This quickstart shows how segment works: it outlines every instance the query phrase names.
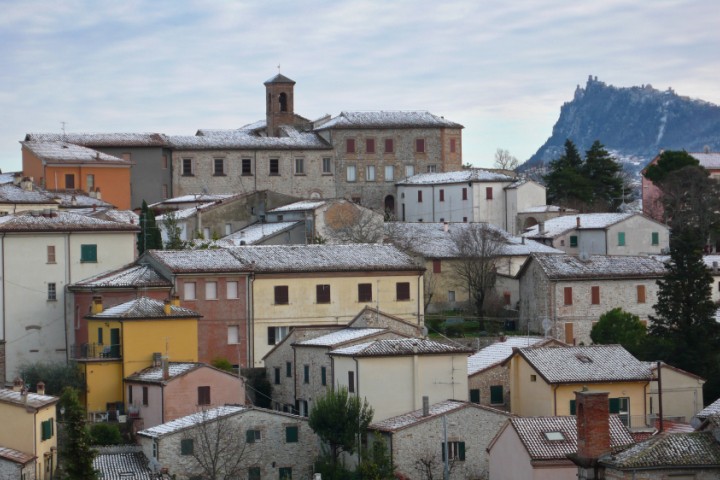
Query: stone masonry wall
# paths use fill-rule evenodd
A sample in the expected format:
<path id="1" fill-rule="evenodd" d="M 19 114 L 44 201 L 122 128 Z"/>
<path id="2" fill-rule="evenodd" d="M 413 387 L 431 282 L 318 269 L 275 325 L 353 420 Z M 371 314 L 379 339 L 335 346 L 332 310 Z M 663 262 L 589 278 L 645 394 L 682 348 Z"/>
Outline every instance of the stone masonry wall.
<path id="1" fill-rule="evenodd" d="M 0 339 L 0 387 L 5 385 L 8 380 L 5 377 L 5 369 L 6 365 L 5 352 L 5 341 Z"/>
<path id="2" fill-rule="evenodd" d="M 479 389 L 480 393 L 480 404 L 508 411 L 510 410 L 510 385 L 508 367 L 499 365 L 473 375 L 468 378 L 468 390 Z M 491 404 L 490 386 L 503 386 L 503 391 L 504 403 L 499 405 Z"/>

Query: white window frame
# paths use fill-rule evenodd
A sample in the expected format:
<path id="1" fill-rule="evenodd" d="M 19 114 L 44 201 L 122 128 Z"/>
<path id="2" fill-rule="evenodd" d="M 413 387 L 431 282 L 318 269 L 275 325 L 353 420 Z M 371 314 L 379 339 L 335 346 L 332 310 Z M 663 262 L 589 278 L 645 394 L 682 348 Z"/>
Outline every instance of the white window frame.
<path id="1" fill-rule="evenodd" d="M 377 179 L 375 174 L 376 170 L 374 165 L 367 165 L 366 168 L 366 178 L 365 180 L 369 182 L 373 182 Z"/>
<path id="2" fill-rule="evenodd" d="M 415 170 L 414 165 L 405 165 L 405 177 L 407 178 L 411 177 L 415 174 Z"/>
<path id="3" fill-rule="evenodd" d="M 394 181 L 394 173 L 395 169 L 394 165 L 386 165 L 385 167 L 384 178 L 387 182 Z"/>
<path id="4" fill-rule="evenodd" d="M 329 157 L 326 157 L 322 158 L 322 173 L 325 174 L 331 174 L 332 172 L 332 159 Z"/>
<path id="5" fill-rule="evenodd" d="M 240 340 L 239 333 L 239 326 L 237 325 L 230 325 L 229 327 L 228 325 L 227 337 L 227 341 L 229 345 L 235 345 L 240 343 L 239 338 Z"/>
<path id="6" fill-rule="evenodd" d="M 239 282 L 237 281 L 227 281 L 226 284 L 226 297 L 229 299 L 237 299 L 238 297 L 238 292 Z"/>
<path id="7" fill-rule="evenodd" d="M 304 158 L 295 158 L 295 174 L 298 175 L 303 175 L 305 174 L 304 163 Z"/>
<path id="8" fill-rule="evenodd" d="M 348 165 L 346 168 L 346 176 L 347 182 L 356 182 L 357 180 L 357 170 L 355 165 Z"/>
<path id="9" fill-rule="evenodd" d="M 184 282 L 183 287 L 183 300 L 196 300 L 196 282 Z"/>
<path id="10" fill-rule="evenodd" d="M 217 281 L 205 281 L 205 300 L 217 300 L 218 296 Z"/>

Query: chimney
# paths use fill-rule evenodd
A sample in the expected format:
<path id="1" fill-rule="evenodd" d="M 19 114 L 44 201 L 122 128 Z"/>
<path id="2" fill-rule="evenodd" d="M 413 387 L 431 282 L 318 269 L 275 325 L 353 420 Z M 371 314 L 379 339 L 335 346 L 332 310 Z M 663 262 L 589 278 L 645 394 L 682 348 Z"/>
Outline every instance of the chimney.
<path id="1" fill-rule="evenodd" d="M 499 339 L 500 342 L 505 342 L 507 341 L 507 337 L 505 335 L 501 335 Z"/>
<path id="2" fill-rule="evenodd" d="M 429 397 L 427 396 L 423 396 L 422 399 L 423 404 L 422 411 L 422 416 L 425 417 L 429 416 Z"/>
<path id="3" fill-rule="evenodd" d="M 101 200 L 102 198 L 101 192 L 99 187 L 97 187 L 96 190 L 96 198 L 97 200 Z"/>
<path id="4" fill-rule="evenodd" d="M 45 395 L 45 383 L 41 381 L 40 380 L 37 384 L 36 389 L 36 393 L 39 395 Z"/>
<path id="5" fill-rule="evenodd" d="M 168 380 L 170 376 L 169 373 L 169 365 L 168 358 L 163 356 L 162 361 L 162 377 L 164 381 Z"/>
<path id="6" fill-rule="evenodd" d="M 541 235 L 545 234 L 545 222 L 539 222 L 539 234 Z"/>
<path id="7" fill-rule="evenodd" d="M 525 237 L 521 236 L 521 244 L 524 245 L 525 245 Z"/>
<path id="8" fill-rule="evenodd" d="M 180 299 L 178 295 L 172 295 L 171 300 L 171 305 L 174 306 L 179 307 L 180 305 Z"/>
<path id="9" fill-rule="evenodd" d="M 164 307 L 163 307 L 165 316 L 166 315 L 170 315 L 171 311 L 171 301 L 167 299 L 164 302 Z"/>
<path id="10" fill-rule="evenodd" d="M 94 188 L 92 188 L 88 193 L 89 197 L 92 198 L 96 198 L 96 196 Z"/>
<path id="11" fill-rule="evenodd" d="M 579 228 L 581 227 L 581 218 L 582 217 L 578 216 L 576 218 L 576 227 Z"/>
<path id="12" fill-rule="evenodd" d="M 575 392 L 576 399 L 577 439 L 578 446 L 577 457 L 582 462 L 595 464 L 598 458 L 610 452 L 609 405 L 609 392 L 583 391 Z"/>
<path id="13" fill-rule="evenodd" d="M 24 384 L 24 382 L 20 377 L 16 377 L 13 382 L 13 391 L 16 392 L 21 392 L 23 388 Z"/>
<path id="14" fill-rule="evenodd" d="M 71 205 L 76 206 L 77 204 L 77 200 L 74 194 L 71 198 Z"/>
<path id="15" fill-rule="evenodd" d="M 443 226 L 443 230 L 446 234 L 449 230 L 449 224 L 448 222 L 444 222 Z"/>
<path id="16" fill-rule="evenodd" d="M 91 310 L 91 314 L 95 315 L 101 313 L 102 313 L 103 309 L 102 297 L 100 296 L 93 296 L 92 301 Z"/>
<path id="17" fill-rule="evenodd" d="M 21 182 L 23 177 L 21 173 L 19 172 L 18 172 L 13 175 L 13 184 L 17 186 L 20 185 Z"/>
<path id="18" fill-rule="evenodd" d="M 162 354 L 159 352 L 154 352 L 152 355 L 152 366 L 155 367 L 161 366 L 162 362 Z"/>
<path id="19" fill-rule="evenodd" d="M 21 179 L 20 185 L 22 189 L 28 191 L 32 191 L 32 178 L 30 177 L 25 177 Z"/>

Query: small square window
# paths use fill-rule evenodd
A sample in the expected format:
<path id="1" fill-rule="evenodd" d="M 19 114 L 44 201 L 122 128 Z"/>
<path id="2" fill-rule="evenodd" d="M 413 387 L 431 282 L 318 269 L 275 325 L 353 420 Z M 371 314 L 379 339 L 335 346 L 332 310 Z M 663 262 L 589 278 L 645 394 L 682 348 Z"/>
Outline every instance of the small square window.
<path id="1" fill-rule="evenodd" d="M 286 443 L 297 443 L 298 441 L 299 434 L 298 430 L 299 430 L 297 426 L 287 426 L 286 429 Z"/>
<path id="2" fill-rule="evenodd" d="M 181 455 L 185 456 L 186 455 L 193 455 L 194 451 L 194 443 L 193 439 L 181 439 Z"/>
<path id="3" fill-rule="evenodd" d="M 81 247 L 81 263 L 97 263 L 97 245 L 89 244 L 82 244 Z"/>
<path id="4" fill-rule="evenodd" d="M 289 299 L 288 286 L 274 286 L 274 303 L 277 305 L 285 305 L 289 304 Z"/>
<path id="5" fill-rule="evenodd" d="M 326 304 L 330 303 L 331 299 L 330 294 L 330 284 L 322 284 L 320 285 L 316 285 L 316 303 L 321 304 Z"/>
<path id="6" fill-rule="evenodd" d="M 182 161 L 182 175 L 185 176 L 193 176 L 192 159 L 188 158 L 187 158 L 183 158 Z"/>
<path id="7" fill-rule="evenodd" d="M 496 405 L 500 404 L 504 404 L 504 400 L 503 387 L 502 385 L 498 385 L 492 386 L 490 388 L 491 404 Z"/>
<path id="8" fill-rule="evenodd" d="M 437 171 L 437 165 L 433 164 L 429 165 L 427 165 L 427 173 L 436 173 Z"/>
<path id="9" fill-rule="evenodd" d="M 358 302 L 372 302 L 372 284 L 368 283 L 358 284 Z"/>
<path id="10" fill-rule="evenodd" d="M 246 432 L 246 442 L 249 443 L 255 443 L 261 441 L 261 431 L 257 429 L 248 429 Z"/>
<path id="11" fill-rule="evenodd" d="M 397 301 L 406 301 L 410 300 L 410 282 L 397 282 L 396 285 L 396 297 Z"/>
<path id="12" fill-rule="evenodd" d="M 437 259 L 435 260 L 433 260 L 433 273 L 441 273 L 442 271 L 442 261 Z"/>
<path id="13" fill-rule="evenodd" d="M 252 467 L 248 468 L 248 480 L 261 480 L 261 468 L 259 467 Z"/>
<path id="14" fill-rule="evenodd" d="M 537 380 L 537 375 L 535 374 L 531 374 L 530 377 L 530 381 L 532 382 L 536 382 Z"/>

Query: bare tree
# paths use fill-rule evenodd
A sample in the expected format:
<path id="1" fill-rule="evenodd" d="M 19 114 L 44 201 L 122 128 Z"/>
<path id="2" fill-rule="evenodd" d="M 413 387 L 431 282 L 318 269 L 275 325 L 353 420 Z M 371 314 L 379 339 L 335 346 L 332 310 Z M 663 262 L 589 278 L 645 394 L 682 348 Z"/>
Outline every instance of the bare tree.
<path id="1" fill-rule="evenodd" d="M 331 205 L 325 213 L 325 226 L 329 240 L 340 243 L 376 243 L 382 240 L 383 236 L 383 215 L 377 213 L 372 210 L 348 202 L 346 203 L 338 203 Z"/>
<path id="2" fill-rule="evenodd" d="M 435 453 L 428 450 L 418 456 L 414 463 L 414 467 L 422 480 L 431 480 L 443 478 L 444 464 L 443 460 Z M 448 465 L 448 471 L 451 474 L 456 463 L 456 458 L 450 458 Z"/>
<path id="3" fill-rule="evenodd" d="M 424 294 L 424 311 L 428 312 L 427 311 L 428 307 L 432 302 L 433 297 L 438 287 L 438 280 L 431 269 L 426 269 L 426 270 L 423 276 Z"/>
<path id="4" fill-rule="evenodd" d="M 486 300 L 490 295 L 496 283 L 496 262 L 501 253 L 505 239 L 499 231 L 484 223 L 473 223 L 453 230 L 451 234 L 454 246 L 456 260 L 453 264 L 453 270 L 461 287 L 467 288 L 472 305 L 481 323 L 485 314 Z"/>
<path id="5" fill-rule="evenodd" d="M 509 151 L 504 149 L 498 148 L 495 153 L 495 158 L 494 167 L 500 169 L 505 170 L 509 170 L 514 171 L 519 166 L 519 162 L 517 158 L 511 155 Z"/>

